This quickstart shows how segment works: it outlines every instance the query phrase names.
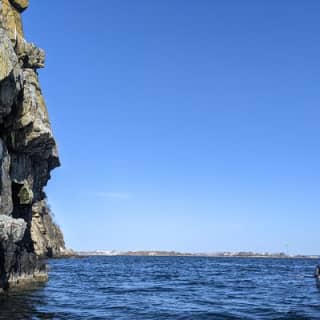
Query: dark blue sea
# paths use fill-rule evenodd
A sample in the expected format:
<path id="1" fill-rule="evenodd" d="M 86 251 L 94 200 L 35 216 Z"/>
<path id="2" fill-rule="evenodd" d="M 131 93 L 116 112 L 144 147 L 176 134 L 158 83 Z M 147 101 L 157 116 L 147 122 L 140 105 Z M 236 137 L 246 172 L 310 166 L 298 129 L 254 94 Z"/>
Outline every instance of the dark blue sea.
<path id="1" fill-rule="evenodd" d="M 182 257 L 89 257 L 55 260 L 49 261 L 50 271 L 50 281 L 44 285 L 0 296 L 0 319 L 111 319 L 153 320 L 188 319 L 291 319 L 320 319 L 320 290 L 316 287 L 313 273 L 317 261 L 310 259 L 212 258 Z"/>

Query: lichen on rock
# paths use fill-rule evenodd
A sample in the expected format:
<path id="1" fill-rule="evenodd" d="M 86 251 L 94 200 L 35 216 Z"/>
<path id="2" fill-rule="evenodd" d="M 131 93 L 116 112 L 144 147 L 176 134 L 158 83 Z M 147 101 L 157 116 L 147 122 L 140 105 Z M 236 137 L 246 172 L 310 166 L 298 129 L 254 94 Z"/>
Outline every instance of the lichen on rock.
<path id="1" fill-rule="evenodd" d="M 33 199 L 33 192 L 31 188 L 30 187 L 26 181 L 21 188 L 18 194 L 18 196 L 20 205 L 28 205 L 32 203 Z"/>
<path id="2" fill-rule="evenodd" d="M 16 285 L 23 281 L 46 279 L 45 267 L 38 257 L 48 255 L 45 250 L 58 253 L 57 246 L 64 248 L 63 236 L 60 230 L 45 213 L 47 206 L 43 189 L 50 178 L 50 171 L 60 165 L 56 144 L 51 128 L 46 105 L 42 94 L 37 72 L 37 68 L 44 68 L 45 52 L 32 43 L 27 42 L 24 38 L 20 13 L 28 7 L 28 0 L 0 0 L 0 290 Z M 47 233 L 46 237 L 39 236 L 36 230 L 41 230 L 40 234 L 44 235 L 43 230 Z M 59 233 L 58 240 L 54 239 Z"/>

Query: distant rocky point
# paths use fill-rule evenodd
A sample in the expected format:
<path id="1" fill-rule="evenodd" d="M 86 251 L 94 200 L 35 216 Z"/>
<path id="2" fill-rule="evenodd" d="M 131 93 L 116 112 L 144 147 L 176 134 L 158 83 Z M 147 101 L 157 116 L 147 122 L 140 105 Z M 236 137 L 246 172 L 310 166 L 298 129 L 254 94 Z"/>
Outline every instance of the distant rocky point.
<path id="1" fill-rule="evenodd" d="M 247 251 L 239 252 L 225 252 L 203 253 L 191 253 L 172 251 L 118 251 L 114 250 L 110 251 L 100 250 L 94 251 L 81 251 L 77 252 L 77 255 L 82 256 L 157 256 L 159 257 L 164 256 L 199 257 L 235 257 L 268 258 L 310 258 L 319 259 L 320 255 L 289 255 L 282 252 L 278 253 L 265 253 L 245 252 Z"/>

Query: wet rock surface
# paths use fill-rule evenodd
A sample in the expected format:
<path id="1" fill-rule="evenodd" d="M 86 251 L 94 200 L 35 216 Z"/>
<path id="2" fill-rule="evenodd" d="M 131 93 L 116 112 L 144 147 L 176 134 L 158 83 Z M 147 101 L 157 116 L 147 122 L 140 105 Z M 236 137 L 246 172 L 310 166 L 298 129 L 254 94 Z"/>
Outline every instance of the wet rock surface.
<path id="1" fill-rule="evenodd" d="M 24 39 L 20 13 L 28 7 L 28 0 L 0 0 L 0 290 L 31 280 L 46 280 L 46 272 L 45 267 L 38 256 L 52 256 L 57 255 L 64 250 L 64 243 L 62 234 L 57 225 L 53 223 L 48 210 L 43 189 L 50 178 L 50 171 L 60 165 L 56 144 L 52 132 L 45 102 L 38 79 L 37 69 L 44 67 L 45 54 L 43 50 Z"/>

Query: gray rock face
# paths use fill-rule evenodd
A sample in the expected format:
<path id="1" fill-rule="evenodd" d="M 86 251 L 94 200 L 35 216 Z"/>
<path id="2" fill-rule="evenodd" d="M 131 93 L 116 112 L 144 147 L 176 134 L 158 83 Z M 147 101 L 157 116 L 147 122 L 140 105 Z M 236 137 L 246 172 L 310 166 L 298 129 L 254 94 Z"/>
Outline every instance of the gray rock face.
<path id="1" fill-rule="evenodd" d="M 16 55 L 11 42 L 5 30 L 0 28 L 0 58 L 0 99 L 0 123 L 2 123 L 4 118 L 12 111 L 12 107 L 17 97 L 18 93 L 21 88 L 22 82 L 20 77 L 22 74 L 18 67 L 18 59 Z"/>
<path id="2" fill-rule="evenodd" d="M 0 0 L 0 290 L 16 285 L 22 281 L 40 279 L 46 279 L 45 269 L 37 254 L 46 255 L 45 251 L 51 249 L 53 253 L 58 252 L 57 247 L 64 247 L 63 237 L 60 230 L 53 223 L 48 214 L 44 214 L 46 207 L 44 188 L 50 178 L 50 171 L 60 165 L 56 144 L 52 132 L 45 102 L 41 90 L 36 69 L 44 67 L 45 54 L 43 50 L 28 42 L 24 38 L 20 14 L 28 5 L 28 0 Z M 36 230 L 45 229 L 48 236 L 42 238 Z M 39 216 L 39 205 L 42 209 Z"/>
<path id="3" fill-rule="evenodd" d="M 12 212 L 13 208 L 12 196 L 11 187 L 11 180 L 9 171 L 10 169 L 10 157 L 7 149 L 4 143 L 0 137 L 0 194 L 0 214 L 3 214 L 8 215 Z"/>
<path id="4" fill-rule="evenodd" d="M 13 242 L 16 243 L 22 240 L 24 236 L 26 230 L 27 224 L 23 219 L 15 219 L 9 216 L 5 215 L 0 215 L 0 241 L 8 241 L 8 240 Z"/>

